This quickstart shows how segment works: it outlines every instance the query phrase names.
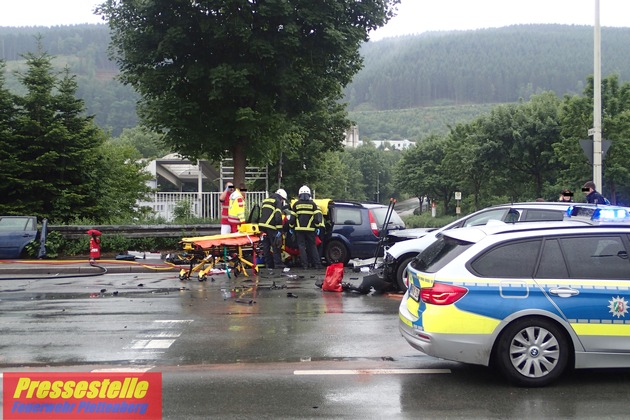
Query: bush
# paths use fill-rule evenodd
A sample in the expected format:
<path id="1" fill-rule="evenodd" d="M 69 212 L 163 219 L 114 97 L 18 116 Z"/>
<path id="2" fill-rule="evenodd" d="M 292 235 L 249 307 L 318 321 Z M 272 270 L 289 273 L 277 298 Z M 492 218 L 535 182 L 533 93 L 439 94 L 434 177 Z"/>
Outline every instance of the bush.
<path id="1" fill-rule="evenodd" d="M 435 218 L 431 216 L 431 212 L 426 212 L 419 215 L 411 215 L 403 218 L 407 228 L 439 228 L 444 226 L 454 221 L 459 218 L 452 216 L 440 216 Z"/>
<path id="2" fill-rule="evenodd" d="M 153 252 L 173 251 L 179 249 L 179 238 L 148 237 L 142 238 L 127 238 L 121 235 L 103 235 L 101 243 L 101 252 L 104 254 L 117 255 L 131 250 Z M 89 254 L 89 236 L 82 237 L 78 239 L 66 239 L 58 232 L 53 231 L 47 235 L 46 246 L 46 258 L 60 258 L 75 257 Z M 28 258 L 37 258 L 40 245 L 39 242 L 33 241 L 27 247 Z"/>
<path id="3" fill-rule="evenodd" d="M 174 217 L 175 223 L 185 223 L 189 221 L 189 220 L 193 218 L 192 203 L 189 199 L 182 199 L 177 202 L 173 210 Z"/>

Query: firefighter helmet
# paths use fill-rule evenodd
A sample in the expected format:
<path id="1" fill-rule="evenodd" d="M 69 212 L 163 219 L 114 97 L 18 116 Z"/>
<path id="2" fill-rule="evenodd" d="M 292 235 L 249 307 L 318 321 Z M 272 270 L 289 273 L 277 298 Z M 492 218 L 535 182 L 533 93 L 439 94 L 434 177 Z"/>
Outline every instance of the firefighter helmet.
<path id="1" fill-rule="evenodd" d="M 307 185 L 303 185 L 299 190 L 299 195 L 306 194 L 311 195 L 311 191 L 309 187 Z"/>

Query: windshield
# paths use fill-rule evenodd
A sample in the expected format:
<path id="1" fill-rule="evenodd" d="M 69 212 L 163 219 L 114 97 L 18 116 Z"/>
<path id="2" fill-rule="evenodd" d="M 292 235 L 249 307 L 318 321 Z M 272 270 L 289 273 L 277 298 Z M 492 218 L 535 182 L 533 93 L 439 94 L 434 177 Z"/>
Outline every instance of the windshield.
<path id="1" fill-rule="evenodd" d="M 383 227 L 387 213 L 388 207 L 376 207 L 370 209 L 377 221 L 379 229 Z M 404 229 L 406 225 L 394 209 L 391 214 L 390 222 L 387 229 Z"/>
<path id="2" fill-rule="evenodd" d="M 438 235 L 437 240 L 417 256 L 411 263 L 411 267 L 419 271 L 430 273 L 435 273 L 470 247 L 472 243 L 454 239 L 443 235 Z"/>

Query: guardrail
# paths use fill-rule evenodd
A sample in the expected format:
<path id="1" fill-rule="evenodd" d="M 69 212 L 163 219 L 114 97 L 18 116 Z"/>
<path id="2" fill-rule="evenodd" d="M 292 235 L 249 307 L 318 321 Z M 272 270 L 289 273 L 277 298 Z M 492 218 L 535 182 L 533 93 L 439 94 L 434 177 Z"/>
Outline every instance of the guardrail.
<path id="1" fill-rule="evenodd" d="M 220 224 L 198 224 L 196 225 L 96 225 L 98 226 L 90 225 L 85 226 L 77 225 L 70 226 L 58 225 L 48 225 L 47 229 L 48 233 L 55 231 L 60 233 L 65 239 L 77 239 L 85 236 L 88 229 L 93 229 L 99 230 L 103 235 L 118 235 L 129 238 L 160 237 L 167 237 L 178 238 L 198 236 L 216 235 L 220 233 Z"/>

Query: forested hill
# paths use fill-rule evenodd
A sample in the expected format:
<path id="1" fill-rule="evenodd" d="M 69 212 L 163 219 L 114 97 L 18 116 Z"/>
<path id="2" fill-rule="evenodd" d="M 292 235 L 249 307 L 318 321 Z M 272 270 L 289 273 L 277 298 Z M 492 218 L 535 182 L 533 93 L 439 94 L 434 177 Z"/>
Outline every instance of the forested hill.
<path id="1" fill-rule="evenodd" d="M 594 30 L 589 26 L 547 25 L 520 25 L 492 29 L 424 34 L 386 39 L 365 44 L 361 50 L 365 61 L 363 70 L 357 74 L 346 90 L 346 97 L 352 110 L 388 110 L 453 104 L 512 102 L 541 90 L 551 90 L 560 95 L 567 93 L 581 93 L 588 77 L 593 74 Z M 605 28 L 601 30 L 602 75 L 617 73 L 622 81 L 630 80 L 630 28 Z"/>
<path id="2" fill-rule="evenodd" d="M 492 29 L 425 34 L 387 39 L 367 43 L 361 48 L 365 66 L 346 89 L 346 99 L 350 105 L 351 117 L 360 123 L 361 137 L 382 138 L 418 138 L 424 133 L 446 131 L 446 125 L 461 122 L 456 118 L 473 118 L 475 113 L 487 110 L 487 105 L 477 107 L 468 105 L 512 102 L 542 90 L 551 90 L 560 95 L 567 93 L 581 93 L 588 77 L 593 74 L 593 28 L 588 26 L 544 25 L 522 25 Z M 6 61 L 7 85 L 11 90 L 20 90 L 13 71 L 21 68 L 21 54 L 36 51 L 36 37 L 40 36 L 44 50 L 55 57 L 54 64 L 60 68 L 67 65 L 78 80 L 78 95 L 85 100 L 88 113 L 93 114 L 98 125 L 117 136 L 126 127 L 133 127 L 137 122 L 135 107 L 137 96 L 131 89 L 113 80 L 118 68 L 107 57 L 109 30 L 107 25 L 84 25 L 14 28 L 0 27 L 0 60 Z M 621 81 L 630 80 L 630 28 L 606 28 L 602 29 L 602 76 L 617 73 Z M 424 125 L 419 127 L 416 112 L 394 115 L 390 112 L 358 112 L 438 107 L 421 117 Z M 463 112 L 450 112 L 454 105 L 470 106 Z"/>
<path id="3" fill-rule="evenodd" d="M 123 85 L 113 78 L 118 74 L 118 66 L 108 58 L 107 51 L 110 40 L 109 26 L 103 24 L 81 24 L 50 27 L 0 27 L 0 60 L 6 61 L 6 82 L 8 89 L 20 92 L 20 85 L 14 75 L 15 70 L 24 70 L 22 54 L 35 53 L 37 49 L 37 39 L 39 38 L 44 51 L 54 57 L 53 64 L 60 69 L 68 65 L 72 74 L 77 76 L 78 87 L 77 94 L 80 98 L 84 99 L 88 113 L 95 116 L 95 121 L 100 127 L 109 131 L 115 136 L 119 135 L 123 128 L 135 127 L 138 121 L 135 107 L 138 96 L 132 88 Z"/>

